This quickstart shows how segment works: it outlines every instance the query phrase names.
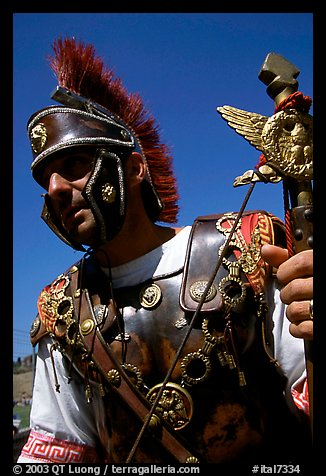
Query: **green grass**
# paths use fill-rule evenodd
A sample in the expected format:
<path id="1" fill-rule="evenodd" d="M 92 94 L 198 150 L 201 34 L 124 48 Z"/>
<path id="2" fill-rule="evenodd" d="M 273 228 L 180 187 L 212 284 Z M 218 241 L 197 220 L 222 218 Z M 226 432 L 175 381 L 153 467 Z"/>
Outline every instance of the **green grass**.
<path id="1" fill-rule="evenodd" d="M 15 405 L 13 408 L 13 415 L 16 415 L 20 417 L 21 419 L 20 429 L 24 428 L 29 427 L 29 425 L 30 421 L 29 421 L 31 405 L 19 406 Z"/>

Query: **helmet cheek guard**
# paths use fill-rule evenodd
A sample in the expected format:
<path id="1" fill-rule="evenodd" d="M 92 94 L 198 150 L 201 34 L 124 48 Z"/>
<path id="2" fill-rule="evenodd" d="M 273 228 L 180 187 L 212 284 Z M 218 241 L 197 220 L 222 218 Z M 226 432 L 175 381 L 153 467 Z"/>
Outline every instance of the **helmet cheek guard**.
<path id="1" fill-rule="evenodd" d="M 126 191 L 125 180 L 122 161 L 118 155 L 105 149 L 98 149 L 93 170 L 84 189 L 83 188 L 82 194 L 85 200 L 89 205 L 92 211 L 96 221 L 98 234 L 97 241 L 100 244 L 112 239 L 118 234 L 122 227 L 124 222 L 127 204 L 126 201 Z"/>

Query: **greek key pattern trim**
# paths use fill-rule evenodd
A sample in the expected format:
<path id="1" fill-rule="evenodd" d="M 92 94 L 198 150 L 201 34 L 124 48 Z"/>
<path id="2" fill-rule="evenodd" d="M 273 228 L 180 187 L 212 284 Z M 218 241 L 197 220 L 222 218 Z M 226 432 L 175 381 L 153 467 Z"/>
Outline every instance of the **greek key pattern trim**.
<path id="1" fill-rule="evenodd" d="M 98 457 L 95 449 L 86 445 L 78 444 L 48 436 L 35 431 L 31 430 L 29 438 L 22 451 L 22 456 L 31 459 L 48 463 L 93 463 L 98 462 Z"/>

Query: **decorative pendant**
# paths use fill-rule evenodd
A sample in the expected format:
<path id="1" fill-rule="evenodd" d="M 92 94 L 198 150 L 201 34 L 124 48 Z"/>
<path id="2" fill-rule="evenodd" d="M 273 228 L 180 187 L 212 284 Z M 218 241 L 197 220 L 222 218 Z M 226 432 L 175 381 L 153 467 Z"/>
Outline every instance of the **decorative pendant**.
<path id="1" fill-rule="evenodd" d="M 219 285 L 219 289 L 224 301 L 228 304 L 233 308 L 244 301 L 246 296 L 246 286 L 242 281 L 240 277 L 240 267 L 238 262 L 226 262 L 229 270 L 229 275 L 221 279 Z"/>
<path id="2" fill-rule="evenodd" d="M 208 377 L 211 371 L 211 364 L 210 359 L 200 348 L 198 351 L 187 354 L 183 359 L 181 363 L 182 377 L 182 383 L 186 384 L 190 386 L 204 382 Z"/>
<path id="3" fill-rule="evenodd" d="M 191 420 L 193 413 L 193 402 L 189 392 L 176 383 L 169 382 L 165 385 L 161 396 L 155 408 L 155 413 L 162 419 L 172 426 L 175 430 L 179 430 L 185 427 Z M 146 398 L 153 404 L 163 384 L 158 384 L 149 391 Z"/>
<path id="4" fill-rule="evenodd" d="M 188 354 L 183 358 L 180 365 L 182 373 L 182 385 L 184 384 L 190 386 L 204 382 L 209 376 L 211 372 L 211 366 L 210 355 L 214 347 L 216 346 L 218 339 L 212 335 L 208 328 L 209 319 L 204 319 L 202 323 L 202 328 L 205 339 L 202 347 L 196 351 Z"/>

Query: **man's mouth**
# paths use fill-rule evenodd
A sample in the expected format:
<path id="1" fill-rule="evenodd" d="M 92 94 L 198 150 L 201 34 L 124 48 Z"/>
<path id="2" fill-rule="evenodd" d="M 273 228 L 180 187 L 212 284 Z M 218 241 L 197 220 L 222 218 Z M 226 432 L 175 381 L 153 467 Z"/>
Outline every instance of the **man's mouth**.
<path id="1" fill-rule="evenodd" d="M 61 214 L 62 220 L 64 224 L 65 225 L 74 220 L 78 217 L 79 212 L 83 211 L 82 210 L 82 208 L 78 206 L 72 206 L 66 210 Z"/>

